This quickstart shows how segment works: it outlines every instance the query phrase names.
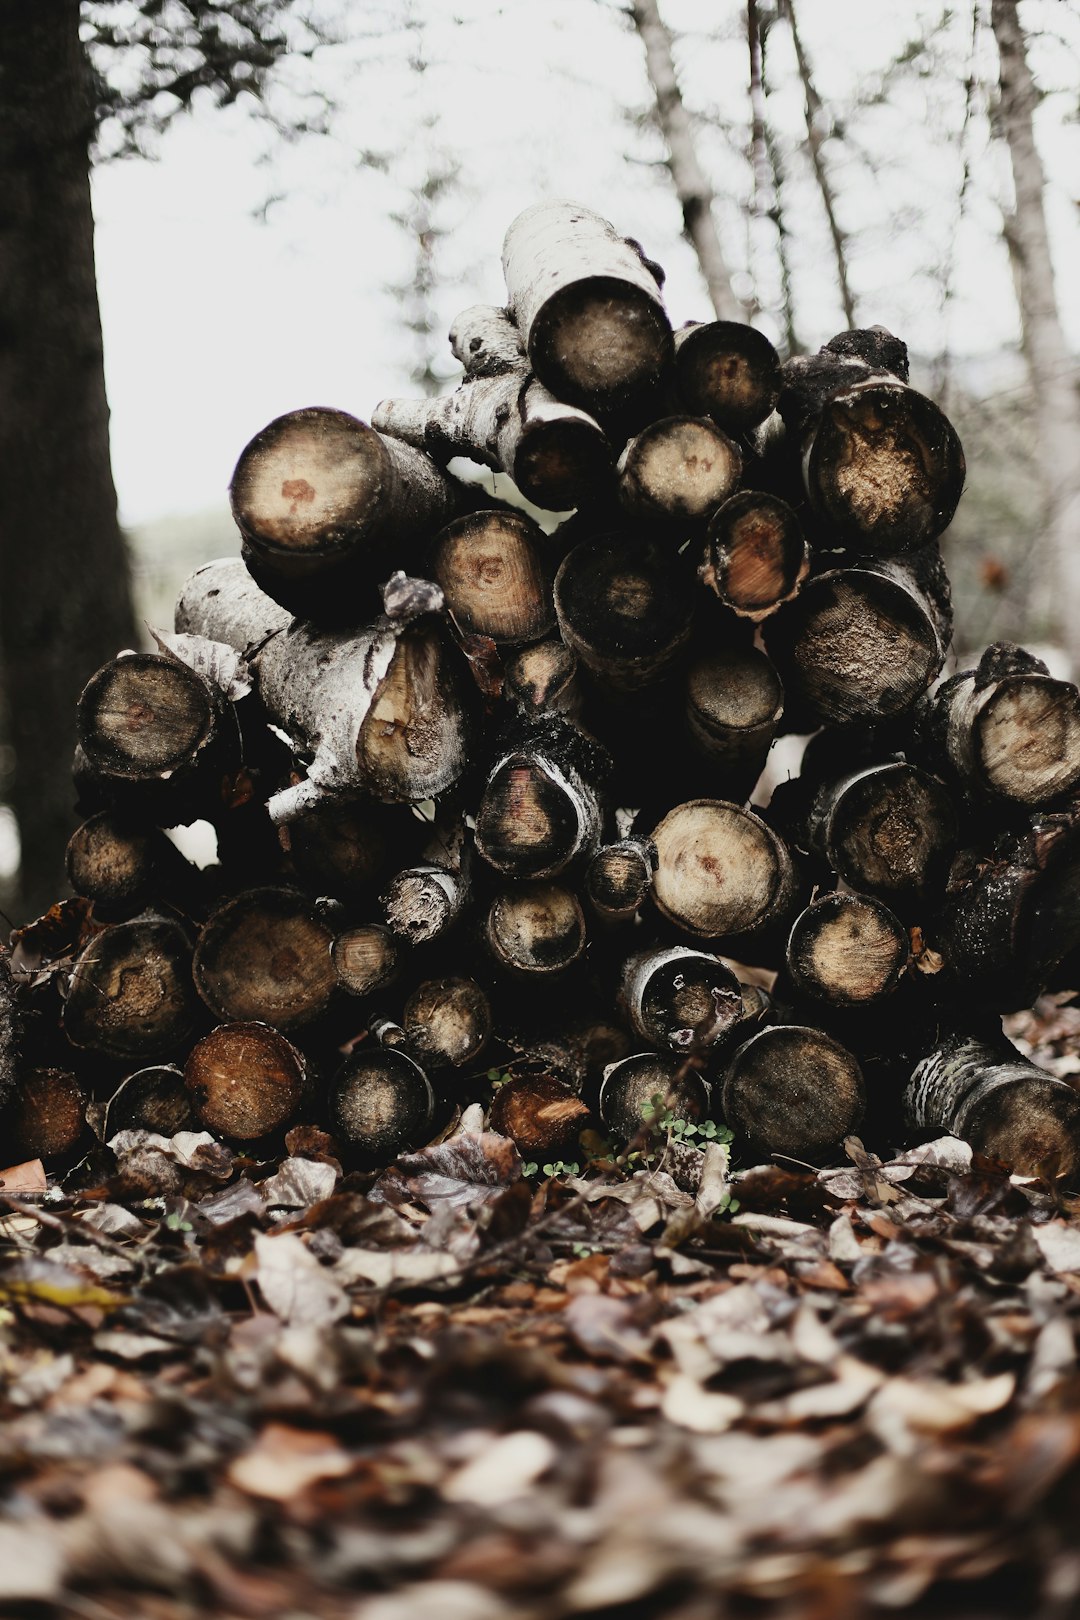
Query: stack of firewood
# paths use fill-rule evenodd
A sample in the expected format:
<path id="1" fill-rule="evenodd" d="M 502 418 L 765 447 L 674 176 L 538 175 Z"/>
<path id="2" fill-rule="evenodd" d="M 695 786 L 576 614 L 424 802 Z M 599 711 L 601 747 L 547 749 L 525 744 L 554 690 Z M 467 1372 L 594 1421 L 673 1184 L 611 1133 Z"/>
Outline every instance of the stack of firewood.
<path id="1" fill-rule="evenodd" d="M 76 781 L 85 819 L 67 853 L 75 899 L 15 937 L 7 999 L 8 1157 L 76 1153 L 88 1110 L 99 1131 L 204 1129 L 266 1149 L 291 1121 L 320 1122 L 351 1164 L 371 1167 L 427 1140 L 476 1099 L 528 1157 L 576 1159 L 583 1124 L 630 1141 L 658 1096 L 673 1116 L 724 1118 L 748 1152 L 821 1162 L 857 1129 L 882 1147 L 918 1130 L 953 1131 L 1018 1171 L 1068 1175 L 1080 1161 L 1080 1099 L 1003 1039 L 1000 1017 L 1068 979 L 1080 937 L 1080 693 L 1018 647 L 996 644 L 974 667 L 940 682 L 951 638 L 950 591 L 938 548 L 965 479 L 961 443 L 940 408 L 909 385 L 906 347 L 882 328 L 849 332 L 784 365 L 759 331 L 724 321 L 670 328 L 658 267 L 587 208 L 543 202 L 512 223 L 504 246 L 508 307 L 466 309 L 450 333 L 465 379 L 446 399 L 384 400 L 368 425 L 337 409 L 303 408 L 271 422 L 242 452 L 230 488 L 243 554 L 195 572 L 155 653 L 123 654 L 92 677 L 80 701 Z M 201 818 L 217 829 L 218 863 L 197 871 L 161 831 Z M 779 734 L 812 734 L 798 775 L 765 792 L 766 757 Z"/>

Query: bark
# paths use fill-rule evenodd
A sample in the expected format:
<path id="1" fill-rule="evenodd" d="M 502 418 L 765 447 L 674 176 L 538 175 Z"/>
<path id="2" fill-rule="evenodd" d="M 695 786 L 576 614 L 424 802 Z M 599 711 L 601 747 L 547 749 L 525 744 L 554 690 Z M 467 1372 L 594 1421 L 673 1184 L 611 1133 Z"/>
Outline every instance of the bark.
<path id="1" fill-rule="evenodd" d="M 555 627 L 550 582 L 542 560 L 544 537 L 537 525 L 521 513 L 495 510 L 472 513 L 454 521 L 435 538 L 431 573 L 443 591 L 448 611 L 462 633 L 489 637 L 498 645 L 538 641 Z"/>
<path id="2" fill-rule="evenodd" d="M 322 622 L 357 621 L 356 602 L 372 595 L 371 587 L 408 559 L 424 536 L 432 534 L 455 514 L 459 489 L 420 449 L 383 435 L 343 411 L 316 407 L 291 412 L 272 421 L 243 449 L 229 484 L 233 515 L 245 542 L 247 558 L 261 588 L 292 612 Z"/>
<path id="3" fill-rule="evenodd" d="M 1080 1165 L 1080 1096 L 1073 1087 L 1043 1071 L 1027 1059 L 1001 1035 L 989 1041 L 961 1033 L 950 1036 L 915 1067 L 903 1098 L 910 1125 L 947 1131 L 968 1141 L 975 1150 L 1006 1165 L 1014 1174 L 1050 1178 L 1072 1176 Z"/>
<path id="4" fill-rule="evenodd" d="M 740 1046 L 730 1059 L 722 1084 L 723 1115 L 732 1129 L 751 1144 L 754 1150 L 766 1154 L 781 1154 L 817 1163 L 834 1153 L 844 1139 L 858 1128 L 866 1101 L 862 1072 L 854 1056 L 830 1036 L 809 1025 L 787 1025 L 765 1028 Z"/>
<path id="5" fill-rule="evenodd" d="M 305 1090 L 306 1068 L 304 1057 L 280 1031 L 260 1021 L 239 1021 L 220 1025 L 195 1045 L 185 1064 L 185 1082 L 202 1126 L 216 1134 L 239 1141 L 256 1141 L 282 1129 L 298 1112 Z"/>
<path id="6" fill-rule="evenodd" d="M 675 389 L 685 409 L 695 415 L 707 416 L 728 433 L 739 436 L 758 426 L 772 413 L 779 399 L 782 381 L 780 360 L 771 342 L 760 332 L 741 321 L 719 320 L 711 322 L 689 324 L 675 331 Z"/>
<path id="7" fill-rule="evenodd" d="M 431 863 L 407 868 L 395 875 L 381 899 L 387 924 L 394 935 L 412 945 L 429 943 L 442 937 L 462 914 L 468 899 L 469 889 L 467 874 L 462 870 L 452 870 L 447 866 Z"/>
<path id="8" fill-rule="evenodd" d="M 784 919 L 795 904 L 796 878 L 790 854 L 782 840 L 754 813 L 722 800 L 698 799 L 681 804 L 667 814 L 651 833 L 659 855 L 652 895 L 659 911 L 680 929 L 700 939 L 755 940 Z"/>
<path id="9" fill-rule="evenodd" d="M 503 243 L 503 264 L 511 312 L 521 332 L 535 376 L 558 398 L 598 414 L 639 406 L 660 380 L 672 357 L 671 328 L 660 297 L 658 273 L 636 245 L 622 240 L 608 222 L 581 205 L 561 200 L 533 204 L 511 223 Z"/>
<path id="10" fill-rule="evenodd" d="M 709 524 L 705 556 L 700 572 L 703 581 L 724 605 L 740 616 L 759 623 L 796 595 L 809 572 L 810 554 L 797 515 L 785 501 L 767 493 L 749 490 L 735 494 L 715 513 Z"/>
<path id="11" fill-rule="evenodd" d="M 386 1164 L 403 1151 L 420 1145 L 428 1136 L 434 1114 L 434 1093 L 422 1068 L 402 1050 L 379 1048 L 360 1051 L 346 1060 L 331 1083 L 329 1098 L 329 1125 L 339 1146 L 352 1162 L 362 1165 Z"/>
<path id="12" fill-rule="evenodd" d="M 649 425 L 627 444 L 619 460 L 619 499 L 624 510 L 638 522 L 684 534 L 701 528 L 713 513 L 735 491 L 742 469 L 742 456 L 736 444 L 707 417 L 669 416 Z"/>
<path id="13" fill-rule="evenodd" d="M 191 977 L 191 945 L 184 930 L 177 922 L 148 913 L 132 920 L 112 925 L 89 941 L 74 962 L 64 1005 L 63 1028 L 72 1045 L 122 1060 L 147 1061 L 175 1058 L 193 1038 L 199 1019 L 199 1008 Z"/>
<path id="14" fill-rule="evenodd" d="M 716 956 L 681 946 L 648 948 L 629 957 L 624 965 L 619 1002 L 634 1032 L 652 1046 L 685 1054 L 705 1052 L 723 1038 L 744 1016 L 742 986 L 730 965 Z"/>
<path id="15" fill-rule="evenodd" d="M 636 692 L 667 675 L 689 641 L 695 604 L 692 576 L 684 559 L 652 539 L 623 533 L 582 540 L 564 558 L 555 579 L 555 605 L 562 637 L 604 685 L 619 692 Z"/>
<path id="16" fill-rule="evenodd" d="M 743 321 L 747 311 L 733 291 L 730 274 L 712 212 L 714 198 L 697 153 L 692 124 L 682 98 L 675 67 L 671 34 L 661 16 L 657 0 L 632 0 L 629 11 L 645 51 L 647 72 L 656 102 L 656 117 L 668 151 L 668 167 L 682 213 L 684 232 L 695 252 L 716 316 L 723 321 Z"/>
<path id="17" fill-rule="evenodd" d="M 697 1121 L 707 1116 L 710 1100 L 709 1088 L 687 1059 L 667 1054 L 645 1052 L 632 1055 L 611 1065 L 606 1069 L 599 1093 L 599 1112 L 605 1127 L 621 1140 L 630 1141 L 645 1134 L 657 1133 L 659 1143 L 663 1141 L 664 1128 L 657 1125 L 654 1114 L 658 1097 L 661 1111 L 670 1110 L 672 1117 Z"/>
<path id="18" fill-rule="evenodd" d="M 194 955 L 193 972 L 195 987 L 210 1010 L 222 1021 L 269 1023 L 282 1030 L 292 1030 L 311 1023 L 325 1011 L 338 984 L 329 952 L 335 933 L 306 895 L 284 888 L 260 888 L 235 897 L 214 910 L 202 930 Z"/>
<path id="19" fill-rule="evenodd" d="M 476 1059 L 490 1039 L 492 1028 L 492 1009 L 486 993 L 475 980 L 461 976 L 423 981 L 407 999 L 403 1013 L 403 1025 L 410 1049 L 426 1069 L 460 1068 Z"/>
<path id="20" fill-rule="evenodd" d="M 584 953 L 586 936 L 584 916 L 576 894 L 555 882 L 518 883 L 497 895 L 489 910 L 485 927 L 487 943 L 495 962 L 509 974 L 534 983 L 562 973 L 579 961 Z"/>
<path id="21" fill-rule="evenodd" d="M 0 228 L 0 410 L 0 535 L 0 645 L 7 734 L 17 758 L 11 799 L 19 825 L 22 854 L 20 909 L 35 917 L 54 900 L 62 882 L 62 853 L 74 825 L 69 764 L 75 740 L 75 701 L 87 673 L 136 640 L 126 551 L 119 528 L 109 455 L 108 420 L 95 275 L 88 155 L 93 112 L 89 78 L 79 37 L 79 0 L 13 0 L 5 7 L 0 72 L 0 170 L 6 183 Z"/>
<path id="22" fill-rule="evenodd" d="M 858 894 L 836 893 L 818 898 L 795 919 L 787 945 L 786 960 L 792 982 L 797 992 L 835 1006 L 861 1006 L 878 1000 L 896 988 L 909 957 L 908 933 L 894 913 L 878 900 Z"/>
<path id="23" fill-rule="evenodd" d="M 400 973 L 403 955 L 401 945 L 390 929 L 379 924 L 365 924 L 336 935 L 331 950 L 331 960 L 341 986 L 354 996 L 367 996 L 392 984 Z"/>
<path id="24" fill-rule="evenodd" d="M 146 1130 L 168 1137 L 182 1131 L 199 1129 L 193 1098 L 186 1085 L 183 1070 L 173 1065 L 156 1065 L 139 1070 L 125 1078 L 107 1103 L 101 1135 L 106 1142 L 122 1130 Z"/>
<path id="25" fill-rule="evenodd" d="M 1064 330 L 1057 297 L 1045 207 L 1045 176 L 1034 134 L 1034 111 L 1039 97 L 1027 60 L 1025 34 L 1015 0 L 991 0 L 991 22 L 1000 58 L 1000 92 L 995 121 L 1009 149 L 1015 196 L 1014 209 L 1004 226 L 1021 316 L 1021 340 L 1032 388 L 1036 450 L 1040 469 L 1044 507 L 1043 531 L 1054 574 L 1058 631 L 1074 674 L 1080 674 L 1080 498 L 1080 409 L 1076 368 Z"/>
<path id="26" fill-rule="evenodd" d="M 206 565 L 193 574 L 181 591 L 176 610 L 177 628 L 245 651 L 262 702 L 270 718 L 289 738 L 296 753 L 311 759 L 306 782 L 270 801 L 271 815 L 278 821 L 290 820 L 331 794 L 355 796 L 361 790 L 388 801 L 417 802 L 445 791 L 464 770 L 467 738 L 462 678 L 437 620 L 426 614 L 412 622 L 385 617 L 359 630 L 328 630 L 291 618 L 254 585 L 242 563 L 230 560 Z"/>

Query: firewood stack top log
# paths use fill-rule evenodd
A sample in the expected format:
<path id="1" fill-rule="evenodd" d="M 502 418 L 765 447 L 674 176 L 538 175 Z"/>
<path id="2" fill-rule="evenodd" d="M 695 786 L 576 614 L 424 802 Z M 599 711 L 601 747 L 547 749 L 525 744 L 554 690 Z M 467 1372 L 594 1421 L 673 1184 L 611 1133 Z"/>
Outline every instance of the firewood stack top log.
<path id="1" fill-rule="evenodd" d="M 578 1160 L 581 1125 L 591 1122 L 654 1160 L 709 1117 L 728 1123 L 746 1152 L 823 1162 L 857 1129 L 952 1130 L 1026 1175 L 1080 1174 L 1080 1104 L 1075 1091 L 1002 1043 L 996 1017 L 1067 983 L 1080 954 L 1080 692 L 1022 649 L 999 643 L 941 682 L 953 632 L 949 584 L 938 546 L 964 485 L 963 449 L 941 409 L 910 385 L 905 345 L 881 327 L 839 334 L 816 355 L 782 362 L 765 334 L 733 322 L 669 323 L 658 265 L 593 210 L 557 200 L 529 207 L 506 232 L 506 306 L 470 305 L 450 330 L 462 382 L 441 400 L 383 400 L 368 422 L 342 408 L 304 407 L 274 420 L 241 451 L 230 489 L 242 555 L 203 566 L 186 583 L 156 653 L 122 653 L 90 677 L 79 703 L 76 781 L 82 820 L 66 852 L 75 899 L 15 938 L 16 976 L 0 958 L 0 1127 L 9 1151 L 65 1167 L 99 1130 L 207 1130 L 270 1155 L 298 1118 L 328 1127 L 344 1162 L 366 1171 L 448 1129 L 455 1110 L 479 1100 L 527 1158 Z M 798 773 L 768 794 L 761 771 L 780 731 L 815 732 Z M 202 817 L 214 824 L 219 860 L 197 873 L 163 831 Z M 448 470 L 458 456 L 512 478 L 522 499 L 511 504 Z"/>

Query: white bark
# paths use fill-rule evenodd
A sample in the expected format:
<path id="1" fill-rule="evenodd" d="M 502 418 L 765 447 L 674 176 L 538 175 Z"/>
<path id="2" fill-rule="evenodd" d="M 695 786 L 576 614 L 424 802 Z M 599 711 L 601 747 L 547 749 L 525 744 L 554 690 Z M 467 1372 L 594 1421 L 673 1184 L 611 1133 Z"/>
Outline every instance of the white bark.
<path id="1" fill-rule="evenodd" d="M 992 0 L 991 19 L 1000 59 L 1000 95 L 996 120 L 1009 149 L 1015 193 L 1014 213 L 1004 223 L 1022 321 L 1022 344 L 1032 387 L 1039 459 L 1046 510 L 1046 541 L 1054 561 L 1059 632 L 1074 675 L 1080 670 L 1080 406 L 1076 370 L 1063 329 L 1057 298 L 1044 201 L 1045 175 L 1034 137 L 1033 114 L 1038 94 L 1027 60 L 1025 38 L 1015 0 Z"/>
<path id="2" fill-rule="evenodd" d="M 674 64 L 671 34 L 661 17 L 657 0 L 633 0 L 629 11 L 645 50 L 647 71 L 655 95 L 658 122 L 668 149 L 668 166 L 683 215 L 684 231 L 696 254 L 717 318 L 745 322 L 749 311 L 734 292 L 712 211 L 714 196 L 698 157 L 691 122 L 683 101 Z"/>

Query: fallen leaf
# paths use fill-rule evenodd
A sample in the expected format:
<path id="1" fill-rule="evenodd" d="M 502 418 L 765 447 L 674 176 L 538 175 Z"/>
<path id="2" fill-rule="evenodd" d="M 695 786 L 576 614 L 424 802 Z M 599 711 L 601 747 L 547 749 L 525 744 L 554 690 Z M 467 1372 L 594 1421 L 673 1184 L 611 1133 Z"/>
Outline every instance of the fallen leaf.
<path id="1" fill-rule="evenodd" d="M 254 1240 L 257 1279 L 262 1296 L 270 1310 L 285 1323 L 296 1321 L 316 1324 L 338 1320 L 350 1313 L 349 1298 L 331 1272 L 324 1269 L 298 1236 L 289 1232 L 272 1235 L 257 1233 Z"/>
<path id="2" fill-rule="evenodd" d="M 263 1429 L 252 1447 L 233 1460 L 225 1474 L 232 1484 L 251 1495 L 276 1501 L 287 1502 L 299 1495 L 312 1484 L 322 1479 L 345 1476 L 352 1467 L 351 1459 L 333 1435 L 325 1432 L 300 1429 L 277 1423 L 270 1423 Z"/>

